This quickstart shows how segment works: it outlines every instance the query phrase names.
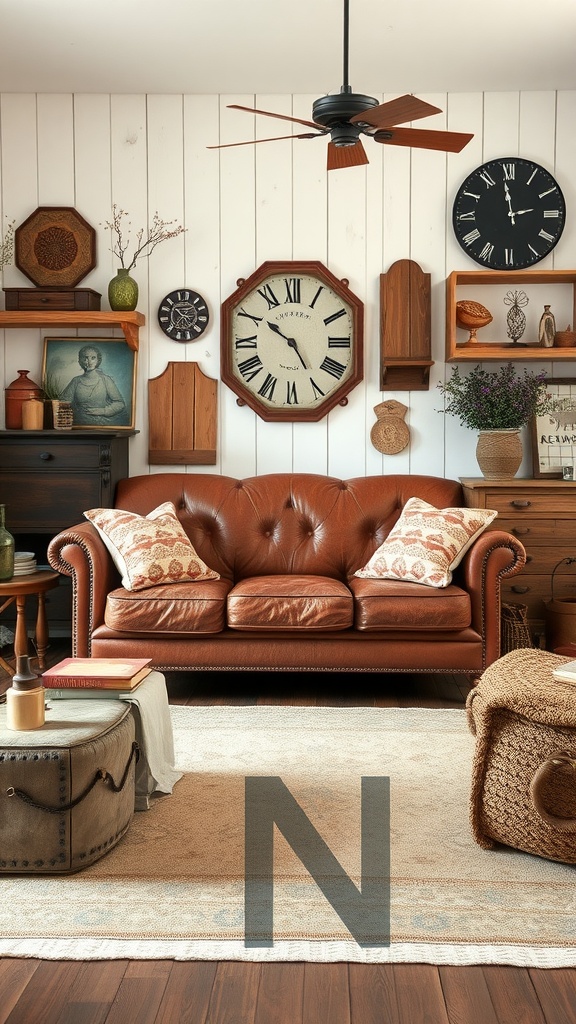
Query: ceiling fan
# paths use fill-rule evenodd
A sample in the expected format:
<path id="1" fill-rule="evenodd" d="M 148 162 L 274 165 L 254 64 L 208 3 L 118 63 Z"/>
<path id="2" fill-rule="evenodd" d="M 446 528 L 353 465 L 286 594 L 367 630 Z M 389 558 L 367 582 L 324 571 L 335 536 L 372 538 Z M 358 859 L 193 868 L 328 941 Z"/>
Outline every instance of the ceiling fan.
<path id="1" fill-rule="evenodd" d="M 327 170 L 334 170 L 369 163 L 360 135 L 366 135 L 379 143 L 457 153 L 473 138 L 473 134 L 397 126 L 441 112 L 439 108 L 409 94 L 384 103 L 370 96 L 353 93 L 348 80 L 349 22 L 349 0 L 344 0 L 343 81 L 339 94 L 322 96 L 313 103 L 312 121 L 230 103 L 229 108 L 267 116 L 305 126 L 315 131 L 304 133 L 206 147 L 212 149 L 223 148 L 289 139 L 310 139 L 330 135 L 327 158 Z"/>

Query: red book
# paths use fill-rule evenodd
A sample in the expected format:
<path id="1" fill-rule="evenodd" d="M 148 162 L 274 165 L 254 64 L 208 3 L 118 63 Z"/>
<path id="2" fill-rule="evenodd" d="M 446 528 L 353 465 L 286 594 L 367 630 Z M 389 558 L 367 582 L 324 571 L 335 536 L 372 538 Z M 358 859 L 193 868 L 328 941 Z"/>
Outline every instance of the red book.
<path id="1" fill-rule="evenodd" d="M 50 688 L 103 688 L 129 690 L 134 688 L 151 670 L 150 666 L 151 658 L 143 659 L 117 658 L 66 658 L 42 674 L 44 686 Z"/>

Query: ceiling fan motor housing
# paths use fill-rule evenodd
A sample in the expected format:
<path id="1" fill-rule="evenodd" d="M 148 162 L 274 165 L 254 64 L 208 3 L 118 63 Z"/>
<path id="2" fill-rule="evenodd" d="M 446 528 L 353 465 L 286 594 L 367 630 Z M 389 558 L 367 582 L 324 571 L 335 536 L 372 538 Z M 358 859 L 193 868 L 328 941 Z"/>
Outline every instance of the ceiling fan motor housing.
<path id="1" fill-rule="evenodd" d="M 361 122 L 350 124 L 350 118 L 361 113 L 371 107 L 377 106 L 379 101 L 371 96 L 349 92 L 341 92 L 338 94 L 325 96 L 318 99 L 313 103 L 313 120 L 329 129 L 332 141 L 336 147 L 355 146 L 363 126 Z"/>

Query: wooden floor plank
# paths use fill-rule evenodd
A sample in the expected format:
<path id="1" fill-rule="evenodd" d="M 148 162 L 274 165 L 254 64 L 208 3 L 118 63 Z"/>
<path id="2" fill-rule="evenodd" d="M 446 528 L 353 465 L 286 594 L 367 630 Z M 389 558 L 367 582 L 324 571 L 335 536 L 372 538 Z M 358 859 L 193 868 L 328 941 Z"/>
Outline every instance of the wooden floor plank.
<path id="1" fill-rule="evenodd" d="M 175 962 L 172 967 L 163 996 L 155 1024 L 205 1024 L 218 963 L 209 961 L 192 962 Z"/>
<path id="2" fill-rule="evenodd" d="M 159 1008 L 162 1001 L 173 964 L 169 961 L 153 961 L 130 962 L 106 1020 L 106 1024 L 155 1024 Z M 73 1024 L 72 1019 L 68 1024 Z"/>
<path id="3" fill-rule="evenodd" d="M 84 966 L 82 962 L 62 962 L 40 961 L 23 992 L 6 1019 L 6 1024 L 55 1024 L 59 1022 L 65 1011 L 71 989 Z"/>
<path id="4" fill-rule="evenodd" d="M 487 965 L 482 968 L 499 1024 L 547 1024 L 535 989 L 528 970 L 513 966 Z"/>
<path id="5" fill-rule="evenodd" d="M 499 1024 L 481 965 L 474 965 L 464 968 L 449 965 L 439 967 L 439 975 L 450 1024 Z"/>
<path id="6" fill-rule="evenodd" d="M 5 1024 L 13 1008 L 17 1003 L 37 968 L 39 962 L 27 959 L 15 959 L 5 958 L 0 960 L 0 1024 Z"/>
<path id="7" fill-rule="evenodd" d="M 303 1024 L 304 963 L 263 963 L 261 967 L 261 975 L 256 1008 L 255 1024 Z"/>
<path id="8" fill-rule="evenodd" d="M 547 1024 L 574 1024 L 576 1017 L 576 971 L 572 969 L 559 969 L 544 970 L 529 969 L 529 975 L 537 995 Z"/>
<path id="9" fill-rule="evenodd" d="M 209 1024 L 254 1024 L 255 1019 L 261 968 L 260 964 L 250 962 L 246 963 L 229 961 L 218 964 L 209 1006 Z"/>
<path id="10" fill-rule="evenodd" d="M 306 963 L 304 973 L 303 1024 L 351 1024 L 349 994 L 348 963 Z"/>
<path id="11" fill-rule="evenodd" d="M 404 1024 L 405 1018 L 400 1015 L 398 1004 L 394 974 L 394 966 L 386 964 L 379 965 L 349 964 L 351 1024 Z"/>
<path id="12" fill-rule="evenodd" d="M 128 960 L 85 962 L 70 989 L 66 1007 L 58 1024 L 102 1024 L 106 1021 L 123 979 L 130 965 Z"/>
<path id="13" fill-rule="evenodd" d="M 406 1021 L 410 1024 L 450 1024 L 440 981 L 438 969 L 435 965 L 421 964 L 395 964 L 394 969 L 394 976 L 399 1008 L 401 1008 L 402 1022 Z"/>

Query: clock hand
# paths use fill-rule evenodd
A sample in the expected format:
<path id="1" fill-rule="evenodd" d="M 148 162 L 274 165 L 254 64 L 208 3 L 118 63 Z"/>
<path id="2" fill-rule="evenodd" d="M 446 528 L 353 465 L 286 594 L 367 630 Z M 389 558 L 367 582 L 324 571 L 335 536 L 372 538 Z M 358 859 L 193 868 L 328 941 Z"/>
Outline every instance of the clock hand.
<path id="1" fill-rule="evenodd" d="M 293 338 L 287 339 L 287 344 L 288 342 L 289 347 L 293 348 L 300 360 L 304 368 L 307 369 L 306 364 L 302 356 L 299 351 L 296 341 Z"/>
<path id="2" fill-rule="evenodd" d="M 298 356 L 304 368 L 307 368 L 305 362 L 300 353 L 295 339 L 287 337 L 281 330 L 278 325 L 272 322 L 266 322 L 270 329 L 282 337 L 288 343 L 289 347 L 293 348 Z"/>
<path id="3" fill-rule="evenodd" d="M 516 215 L 518 215 L 525 214 L 530 212 L 534 212 L 532 207 L 532 209 L 524 209 L 516 211 Z"/>
<path id="4" fill-rule="evenodd" d="M 504 186 L 505 196 L 509 208 L 508 215 L 511 218 L 513 226 L 515 223 L 515 219 L 514 221 L 515 214 L 512 209 L 511 203 L 511 199 L 509 189 L 506 182 L 504 182 Z"/>

